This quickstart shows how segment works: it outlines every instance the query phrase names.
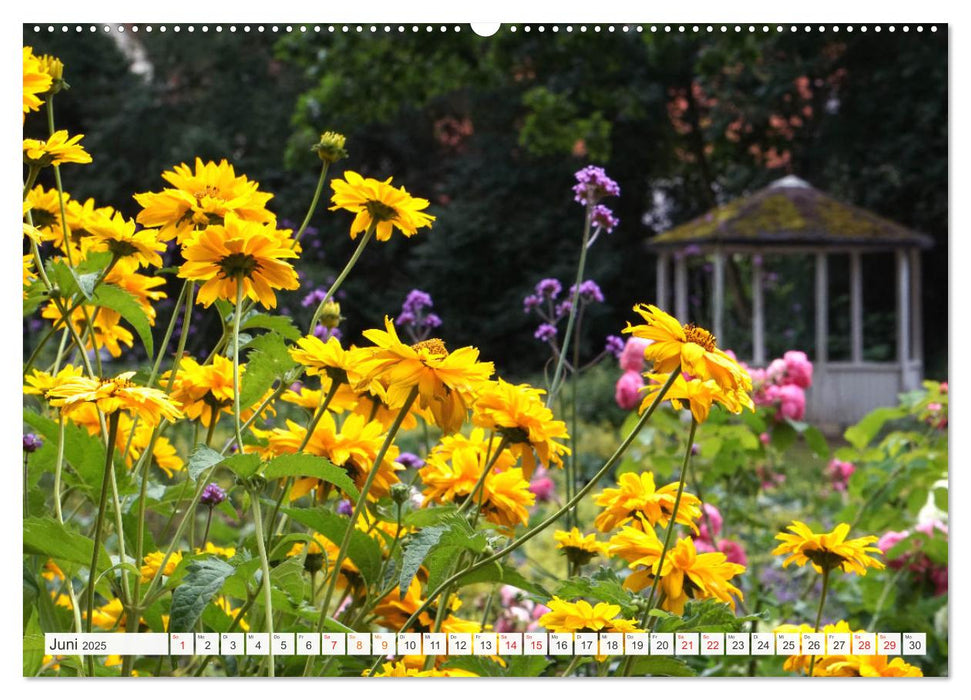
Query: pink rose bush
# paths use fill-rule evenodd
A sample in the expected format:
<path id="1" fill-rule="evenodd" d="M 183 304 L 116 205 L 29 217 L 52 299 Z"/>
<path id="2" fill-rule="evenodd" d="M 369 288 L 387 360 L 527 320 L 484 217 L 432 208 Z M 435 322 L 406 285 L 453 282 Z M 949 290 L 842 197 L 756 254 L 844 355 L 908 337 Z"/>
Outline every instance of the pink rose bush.
<path id="1" fill-rule="evenodd" d="M 804 351 L 789 350 L 783 356 L 772 361 L 767 368 L 747 368 L 753 383 L 753 399 L 756 405 L 773 407 L 777 410 L 774 416 L 776 421 L 788 420 L 800 421 L 805 417 L 806 405 L 805 390 L 812 386 L 813 366 Z"/>
<path id="2" fill-rule="evenodd" d="M 941 536 L 947 541 L 948 537 L 948 526 L 939 520 L 917 524 L 912 530 L 889 531 L 879 538 L 877 545 L 883 552 L 888 553 L 887 564 L 890 568 L 898 570 L 906 567 L 913 573 L 915 578 L 924 578 L 932 584 L 935 595 L 942 595 L 948 592 L 948 568 L 946 564 L 934 563 L 921 549 L 923 544 L 916 538 L 908 550 L 892 558 L 888 555 L 891 549 L 911 538 L 915 534 L 921 534 L 930 539 Z"/>

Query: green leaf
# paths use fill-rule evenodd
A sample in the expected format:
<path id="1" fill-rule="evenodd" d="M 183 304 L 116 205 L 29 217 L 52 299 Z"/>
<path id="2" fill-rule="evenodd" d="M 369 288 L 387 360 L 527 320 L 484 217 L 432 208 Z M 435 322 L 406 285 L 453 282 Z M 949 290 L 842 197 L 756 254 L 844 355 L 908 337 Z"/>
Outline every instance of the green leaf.
<path id="1" fill-rule="evenodd" d="M 76 281 L 79 289 L 86 299 L 91 299 L 96 284 L 102 273 L 100 272 L 93 272 L 77 276 Z"/>
<path id="2" fill-rule="evenodd" d="M 261 474 L 267 478 L 304 477 L 313 477 L 334 485 L 356 502 L 360 495 L 356 486 L 345 470 L 334 465 L 328 460 L 322 457 L 309 454 L 299 453 L 279 456 L 269 461 Z"/>
<path id="3" fill-rule="evenodd" d="M 154 343 L 150 324 L 145 312 L 132 295 L 126 291 L 113 285 L 101 284 L 91 297 L 92 304 L 111 309 L 119 313 L 137 332 L 149 357 L 154 355 Z"/>
<path id="4" fill-rule="evenodd" d="M 402 517 L 402 525 L 407 527 L 420 528 L 439 524 L 447 520 L 457 512 L 457 507 L 453 505 L 447 505 L 445 506 L 437 506 L 425 508 L 407 513 Z"/>
<path id="5" fill-rule="evenodd" d="M 190 455 L 187 469 L 190 477 L 195 481 L 211 467 L 224 461 L 225 457 L 218 452 L 204 445 L 200 444 Z"/>
<path id="6" fill-rule="evenodd" d="M 403 546 L 403 555 L 399 580 L 400 593 L 404 595 L 421 565 L 426 562 L 429 572 L 428 587 L 435 587 L 437 581 L 444 579 L 448 575 L 445 571 L 448 562 L 454 562 L 459 553 L 465 549 L 479 554 L 484 550 L 487 542 L 484 534 L 474 532 L 466 520 L 459 516 L 452 516 L 443 524 L 426 527 L 409 536 Z M 431 556 L 433 550 L 436 556 Z"/>
<path id="7" fill-rule="evenodd" d="M 247 408 L 260 400 L 273 383 L 296 365 L 290 356 L 283 337 L 279 333 L 271 332 L 253 339 L 248 346 L 250 351 L 246 363 L 246 369 L 241 379 L 240 404 Z"/>
<path id="8" fill-rule="evenodd" d="M 874 439 L 887 422 L 904 416 L 906 412 L 899 408 L 882 407 L 876 409 L 868 414 L 855 425 L 846 429 L 843 436 L 849 443 L 858 449 L 862 449 Z"/>
<path id="9" fill-rule="evenodd" d="M 504 677 L 506 672 L 501 665 L 487 657 L 467 656 L 461 656 L 457 657 L 450 657 L 442 666 L 442 668 L 464 670 L 475 674 L 480 677 Z"/>
<path id="10" fill-rule="evenodd" d="M 828 442 L 820 430 L 814 426 L 809 426 L 802 432 L 807 444 L 816 456 L 825 459 L 829 459 L 830 451 Z"/>
<path id="11" fill-rule="evenodd" d="M 51 517 L 29 516 L 23 523 L 23 549 L 25 553 L 43 555 L 58 560 L 62 560 L 90 566 L 94 544 L 93 540 L 69 529 Z M 110 559 L 102 546 L 98 555 L 98 569 L 106 569 L 112 566 Z"/>
<path id="12" fill-rule="evenodd" d="M 90 435 L 87 430 L 68 421 L 64 427 L 65 450 L 64 455 L 66 460 L 78 473 L 86 485 L 91 489 L 99 488 L 102 479 L 105 461 L 104 443 L 98 437 Z M 25 408 L 22 421 L 37 430 L 45 439 L 45 443 L 56 447 L 59 437 L 59 429 L 56 421 L 41 416 Z"/>
<path id="13" fill-rule="evenodd" d="M 187 566 L 187 573 L 183 581 L 173 592 L 169 628 L 173 632 L 190 632 L 200 616 L 213 597 L 221 588 L 227 577 L 234 573 L 235 568 L 223 560 L 216 557 L 189 562 Z"/>
<path id="14" fill-rule="evenodd" d="M 272 316 L 268 314 L 260 313 L 256 313 L 248 316 L 241 321 L 241 328 L 245 329 L 258 328 L 264 328 L 275 332 L 288 340 L 294 341 L 302 337 L 302 333 L 298 330 L 289 317 L 283 316 Z"/>
<path id="15" fill-rule="evenodd" d="M 221 463 L 222 466 L 230 470 L 240 478 L 247 478 L 257 474 L 262 463 L 259 455 L 252 453 L 236 454 L 224 459 Z"/>
<path id="16" fill-rule="evenodd" d="M 537 677 L 541 675 L 553 660 L 543 656 L 531 656 L 513 656 L 507 659 L 508 669 L 506 675 L 510 677 Z"/>
<path id="17" fill-rule="evenodd" d="M 777 423 L 772 429 L 771 434 L 771 445 L 777 450 L 784 453 L 795 441 L 797 433 L 788 422 Z"/>
<path id="18" fill-rule="evenodd" d="M 525 578 L 520 572 L 513 568 L 494 561 L 493 564 L 471 572 L 461 577 L 455 584 L 458 588 L 477 583 L 489 582 L 500 583 L 512 586 L 547 600 L 553 597 L 544 587 Z"/>
<path id="19" fill-rule="evenodd" d="M 555 595 L 565 599 L 586 598 L 599 602 L 604 602 L 621 606 L 623 616 L 631 616 L 636 613 L 636 609 L 631 592 L 624 588 L 621 580 L 616 573 L 603 566 L 598 572 L 591 577 L 576 577 L 563 581 L 555 591 Z"/>
<path id="20" fill-rule="evenodd" d="M 281 508 L 282 512 L 286 513 L 291 519 L 321 534 L 333 543 L 339 545 L 343 539 L 346 529 L 349 525 L 349 519 L 341 516 L 323 506 L 319 506 L 312 508 Z M 368 583 L 376 583 L 381 568 L 382 554 L 379 544 L 363 532 L 354 528 L 347 551 L 347 556 L 357 567 Z"/>
<path id="21" fill-rule="evenodd" d="M 698 675 L 686 662 L 679 658 L 667 656 L 643 656 L 638 658 L 632 663 L 631 676 L 667 676 L 686 677 Z"/>
<path id="22" fill-rule="evenodd" d="M 761 619 L 761 615 L 754 615 L 737 617 L 728 605 L 715 599 L 687 600 L 684 611 L 681 617 L 659 610 L 652 610 L 651 615 L 660 618 L 653 629 L 658 632 L 703 632 L 724 633 L 741 631 L 743 623 Z"/>
<path id="23" fill-rule="evenodd" d="M 44 654 L 44 634 L 38 622 L 37 613 L 33 611 L 24 631 L 23 644 L 23 677 L 31 677 L 36 676 L 41 667 Z"/>
<path id="24" fill-rule="evenodd" d="M 272 585 L 285 593 L 294 605 L 299 605 L 304 597 L 304 556 L 286 558 L 269 572 Z"/>

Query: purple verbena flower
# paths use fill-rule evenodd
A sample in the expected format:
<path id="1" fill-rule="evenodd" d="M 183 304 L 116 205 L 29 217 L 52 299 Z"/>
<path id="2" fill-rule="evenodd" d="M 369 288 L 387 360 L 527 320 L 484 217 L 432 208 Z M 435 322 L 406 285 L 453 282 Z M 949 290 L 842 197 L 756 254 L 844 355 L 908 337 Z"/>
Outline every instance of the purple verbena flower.
<path id="1" fill-rule="evenodd" d="M 557 279 L 551 278 L 547 278 L 540 281 L 535 287 L 536 295 L 542 298 L 552 299 L 554 300 L 558 297 L 562 290 L 562 285 Z"/>
<path id="2" fill-rule="evenodd" d="M 342 499 L 337 506 L 337 513 L 341 515 L 351 516 L 353 512 L 353 505 L 349 499 Z"/>
<path id="3" fill-rule="evenodd" d="M 305 296 L 301 303 L 303 307 L 307 308 L 307 307 L 319 305 L 323 301 L 326 296 L 326 290 L 319 288 L 315 289 Z"/>
<path id="4" fill-rule="evenodd" d="M 414 454 L 409 452 L 401 452 L 396 461 L 400 464 L 407 468 L 412 468 L 416 469 L 421 467 L 426 463 L 421 458 Z"/>
<path id="5" fill-rule="evenodd" d="M 430 328 L 436 328 L 442 325 L 442 320 L 437 314 L 431 313 L 424 317 L 424 323 L 425 327 Z"/>
<path id="6" fill-rule="evenodd" d="M 555 311 L 556 318 L 560 318 L 569 314 L 572 307 L 572 303 L 571 299 L 567 299 L 556 306 Z"/>
<path id="7" fill-rule="evenodd" d="M 27 433 L 23 435 L 23 451 L 27 453 L 32 453 L 39 449 L 44 444 L 41 438 L 35 434 L 31 433 Z"/>
<path id="8" fill-rule="evenodd" d="M 403 310 L 398 316 L 395 320 L 395 324 L 399 326 L 410 326 L 416 324 L 416 319 L 415 314 L 410 311 L 405 311 Z"/>
<path id="9" fill-rule="evenodd" d="M 200 498 L 200 503 L 209 507 L 213 508 L 217 506 L 225 500 L 227 495 L 225 491 L 214 482 L 208 484 L 204 489 Z"/>
<path id="10" fill-rule="evenodd" d="M 600 228 L 610 235 L 619 222 L 619 220 L 608 207 L 598 203 L 594 208 L 591 214 L 591 224 L 595 227 Z"/>
<path id="11" fill-rule="evenodd" d="M 332 337 L 336 338 L 340 340 L 342 336 L 341 331 L 337 328 L 329 329 L 319 323 L 314 330 L 314 336 L 325 342 Z"/>
<path id="12" fill-rule="evenodd" d="M 593 302 L 604 303 L 604 297 L 597 283 L 592 280 L 586 280 L 580 284 L 579 291 L 580 298 L 585 302 L 589 303 Z M 575 285 L 570 288 L 571 298 L 575 290 Z"/>
<path id="13" fill-rule="evenodd" d="M 540 305 L 541 301 L 539 297 L 531 294 L 525 297 L 523 301 L 524 312 L 528 314 L 529 313 Z"/>
<path id="14" fill-rule="evenodd" d="M 612 335 L 606 337 L 605 351 L 611 354 L 616 358 L 620 359 L 626 344 L 624 339 L 620 337 Z"/>
<path id="15" fill-rule="evenodd" d="M 432 297 L 427 293 L 417 289 L 412 289 L 408 294 L 402 308 L 403 310 L 411 313 L 417 315 L 420 310 L 424 308 L 433 306 Z"/>
<path id="16" fill-rule="evenodd" d="M 603 168 L 590 165 L 574 173 L 578 183 L 572 188 L 575 194 L 575 201 L 584 205 L 594 205 L 607 196 L 619 196 L 620 190 L 616 182 L 607 176 Z"/>
<path id="17" fill-rule="evenodd" d="M 555 326 L 547 323 L 543 323 L 538 327 L 534 333 L 535 338 L 543 342 L 552 342 L 557 336 L 557 330 Z"/>

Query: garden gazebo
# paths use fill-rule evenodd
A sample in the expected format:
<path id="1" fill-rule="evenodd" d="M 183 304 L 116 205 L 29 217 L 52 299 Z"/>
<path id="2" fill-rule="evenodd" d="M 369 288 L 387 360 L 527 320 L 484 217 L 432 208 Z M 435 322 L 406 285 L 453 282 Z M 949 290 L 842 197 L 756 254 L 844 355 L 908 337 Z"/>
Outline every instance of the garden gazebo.
<path id="1" fill-rule="evenodd" d="M 751 355 L 743 358 L 756 367 L 767 364 L 764 256 L 799 256 L 813 260 L 814 279 L 805 280 L 814 290 L 813 347 L 798 348 L 806 351 L 815 362 L 814 383 L 807 400 L 807 418 L 829 424 L 850 424 L 877 406 L 894 404 L 898 393 L 919 387 L 923 374 L 921 315 L 920 249 L 929 247 L 932 239 L 864 210 L 833 199 L 795 176 L 786 176 L 755 193 L 720 206 L 702 216 L 654 237 L 648 244 L 657 254 L 657 304 L 670 309 L 670 292 L 673 287 L 675 314 L 682 319 L 690 317 L 688 259 L 704 255 L 711 327 L 717 338 L 723 338 L 726 327 L 726 264 L 733 264 L 733 281 L 738 284 L 739 270 L 748 266 L 751 289 L 745 323 L 751 323 Z M 878 254 L 892 260 L 896 302 L 892 314 L 895 331 L 893 359 L 881 358 L 878 362 L 865 357 L 863 257 Z M 831 262 L 842 256 L 848 260 L 848 357 L 831 359 L 831 286 L 835 280 L 830 274 Z"/>

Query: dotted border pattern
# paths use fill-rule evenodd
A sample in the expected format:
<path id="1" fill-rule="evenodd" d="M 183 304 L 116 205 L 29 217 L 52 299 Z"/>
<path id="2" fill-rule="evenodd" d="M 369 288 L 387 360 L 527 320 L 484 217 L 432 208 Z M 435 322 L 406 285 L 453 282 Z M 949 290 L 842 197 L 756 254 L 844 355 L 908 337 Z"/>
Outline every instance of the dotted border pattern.
<path id="1" fill-rule="evenodd" d="M 448 32 L 475 32 L 469 25 L 441 24 L 437 25 L 317 24 L 199 24 L 157 24 L 34 24 L 26 22 L 25 27 L 31 27 L 35 33 L 73 32 L 78 33 L 116 32 L 147 33 L 157 32 L 220 33 L 310 33 L 383 33 L 388 34 Z M 803 33 L 876 32 L 937 32 L 948 25 L 926 24 L 877 24 L 869 25 L 835 24 L 831 25 L 797 24 L 689 24 L 651 24 L 614 24 L 598 25 L 581 24 L 521 25 L 501 25 L 500 31 L 516 32 L 617 33 L 742 33 Z"/>

